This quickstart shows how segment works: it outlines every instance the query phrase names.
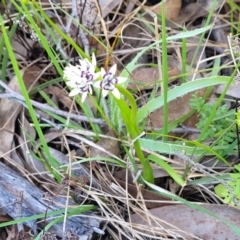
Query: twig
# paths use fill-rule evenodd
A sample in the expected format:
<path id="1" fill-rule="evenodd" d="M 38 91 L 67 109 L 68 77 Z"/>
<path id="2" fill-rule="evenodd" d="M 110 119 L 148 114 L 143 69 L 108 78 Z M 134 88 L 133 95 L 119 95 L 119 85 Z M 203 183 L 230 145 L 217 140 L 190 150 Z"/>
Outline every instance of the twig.
<path id="1" fill-rule="evenodd" d="M 67 23 L 65 27 L 65 30 L 66 34 L 69 34 L 71 25 L 74 19 L 78 20 L 78 17 L 77 2 L 76 0 L 72 0 L 72 11 L 70 17 L 68 19 Z M 89 43 L 88 39 L 85 34 L 82 28 L 80 26 L 79 30 L 79 34 L 78 37 L 80 37 L 83 45 L 84 47 L 84 51 L 88 56 L 89 54 Z M 84 27 L 86 27 L 85 25 Z"/>
<path id="2" fill-rule="evenodd" d="M 63 128 L 61 125 L 57 124 L 50 120 L 40 115 L 39 113 L 35 112 L 35 114 L 40 121 L 42 120 L 43 121 L 49 124 L 54 127 L 58 130 L 62 130 Z M 24 106 L 24 107 L 28 109 L 27 105 L 23 102 L 20 103 Z"/>
<path id="3" fill-rule="evenodd" d="M 195 128 L 189 127 L 182 125 L 181 126 L 176 128 L 172 130 L 171 129 L 171 133 L 187 134 L 197 133 L 197 134 L 201 133 L 201 130 L 199 130 Z M 157 128 L 147 127 L 146 126 L 145 131 L 159 131 L 163 128 Z"/>
<path id="4" fill-rule="evenodd" d="M 85 1 L 84 7 L 82 10 L 82 15 L 81 17 L 82 21 L 81 23 L 87 30 L 92 31 L 93 29 L 94 23 L 96 19 L 98 11 L 95 3 L 93 0 L 89 0 Z M 90 46 L 89 41 L 86 35 L 90 34 L 88 32 L 86 34 L 82 28 L 80 28 L 79 37 L 81 38 L 83 46 L 84 46 L 84 50 L 87 55 L 89 55 L 90 50 Z"/>
<path id="5" fill-rule="evenodd" d="M 65 117 L 68 117 L 75 120 L 85 122 L 90 122 L 102 125 L 106 125 L 106 123 L 104 120 L 100 119 L 93 118 L 89 118 L 85 116 L 75 114 L 66 112 L 58 109 L 56 109 L 46 104 L 44 104 L 37 102 L 33 100 L 30 100 L 31 104 L 35 107 L 41 110 L 49 111 L 57 115 Z M 16 101 L 25 106 L 25 100 L 23 96 L 17 93 L 7 86 L 4 82 L 0 80 L 0 86 L 1 86 L 6 90 L 10 92 L 11 93 L 6 93 L 0 94 L 0 98 L 10 98 Z"/>
<path id="6" fill-rule="evenodd" d="M 90 52 L 90 45 L 87 37 L 82 29 L 83 28 L 79 28 L 79 33 L 78 38 L 79 36 L 82 41 L 82 43 L 84 47 L 84 52 L 87 53 L 85 54 L 89 56 Z"/>
<path id="7" fill-rule="evenodd" d="M 76 0 L 72 0 L 72 8 L 71 17 L 68 18 L 67 23 L 65 27 L 65 32 L 67 35 L 70 31 L 70 29 L 73 19 L 77 17 L 77 5 Z"/>
<path id="8" fill-rule="evenodd" d="M 68 59 L 68 57 L 65 51 L 63 50 L 62 45 L 62 38 L 60 37 L 58 41 L 56 49 L 60 52 L 65 59 Z"/>

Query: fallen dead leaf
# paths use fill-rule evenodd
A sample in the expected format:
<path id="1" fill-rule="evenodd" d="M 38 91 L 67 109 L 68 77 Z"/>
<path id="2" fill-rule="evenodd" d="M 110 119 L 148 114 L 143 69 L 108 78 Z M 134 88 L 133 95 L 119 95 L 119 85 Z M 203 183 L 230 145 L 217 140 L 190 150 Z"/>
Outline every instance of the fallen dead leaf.
<path id="1" fill-rule="evenodd" d="M 7 238 L 7 234 L 6 231 L 1 231 L 0 234 L 0 238 L 1 240 L 5 240 Z M 4 13 L 3 12 L 3 14 L 4 14 Z"/>
<path id="2" fill-rule="evenodd" d="M 17 167 L 11 167 L 15 170 L 20 169 L 19 166 L 23 168 L 23 170 L 25 166 L 24 165 L 24 161 L 20 155 L 19 156 L 18 149 L 14 147 L 16 147 L 16 146 L 14 142 L 14 140 L 12 144 L 11 158 L 14 162 Z"/>
<path id="3" fill-rule="evenodd" d="M 169 123 L 174 121 L 189 113 L 192 109 L 189 104 L 189 102 L 194 92 L 191 92 L 181 97 L 179 97 L 170 102 L 169 102 L 168 106 L 169 114 L 168 121 Z M 164 120 L 163 107 L 161 107 L 152 113 L 149 118 L 151 124 L 149 125 L 155 128 L 159 128 L 163 127 Z M 199 97 L 204 95 L 205 89 L 202 89 L 197 91 L 197 94 Z M 194 122 L 197 120 L 195 118 Z M 194 124 L 194 123 L 191 123 L 191 125 Z"/>
<path id="4" fill-rule="evenodd" d="M 29 151 L 29 147 L 30 149 L 32 145 L 31 144 L 28 140 L 36 139 L 36 131 L 34 127 L 30 124 L 23 111 L 20 115 L 20 120 L 19 118 L 20 126 L 20 137 L 24 140 L 27 145 L 28 148 L 22 148 L 22 152 Z M 21 147 L 23 147 L 22 144 Z"/>
<path id="5" fill-rule="evenodd" d="M 30 90 L 34 87 L 38 85 L 38 81 L 39 77 L 41 74 L 43 70 L 37 65 L 33 65 L 28 67 L 27 67 L 24 72 L 23 77 L 24 82 L 27 90 L 29 91 Z"/>
<path id="6" fill-rule="evenodd" d="M 166 206 L 153 209 L 149 210 L 148 217 L 143 213 L 135 214 L 131 216 L 131 220 L 133 228 L 136 228 L 137 224 L 142 229 L 144 229 L 149 232 L 159 223 L 166 231 L 170 230 L 175 233 L 180 235 L 181 237 L 189 239 L 188 236 L 192 234 L 198 237 L 198 239 L 207 240 L 213 239 L 222 240 L 228 239 L 235 240 L 239 239 L 239 236 L 229 227 L 224 223 L 218 219 L 194 209 L 189 207 L 185 205 L 175 205 L 173 206 Z M 240 221 L 239 217 L 240 211 L 239 209 L 227 206 L 222 205 L 206 204 L 200 205 L 220 218 L 230 222 L 240 228 Z M 173 226 L 179 230 L 173 230 Z M 147 219 L 149 219 L 150 222 L 147 222 Z M 153 216 L 156 217 L 153 220 Z M 156 234 L 156 228 L 155 231 Z"/>
<path id="7" fill-rule="evenodd" d="M 9 99 L 2 99 L 0 103 L 0 111 L 1 115 L 0 116 L 0 151 L 4 153 L 8 153 L 9 158 L 10 156 L 10 152 L 13 148 L 13 139 L 15 132 L 15 126 L 16 120 L 20 111 L 22 108 L 21 104 L 13 100 Z M 37 77 L 39 74 L 40 68 L 34 65 L 21 71 L 22 76 L 27 89 L 30 89 L 37 84 Z M 17 77 L 13 77 L 9 83 L 8 85 L 11 89 L 17 93 L 21 93 L 21 92 Z M 16 160 L 20 161 L 20 158 L 16 158 L 17 154 L 16 156 L 15 154 Z"/>
<path id="8" fill-rule="evenodd" d="M 166 19 L 171 20 L 176 20 L 178 18 L 180 10 L 182 5 L 182 1 L 180 0 L 166 0 L 164 4 L 165 15 Z M 156 14 L 161 15 L 162 11 L 162 2 L 159 3 L 154 6 L 150 7 L 144 7 L 151 10 L 156 13 Z"/>
<path id="9" fill-rule="evenodd" d="M 30 152 L 31 148 L 29 148 L 26 142 L 26 140 L 19 136 L 20 137 L 17 137 L 19 144 L 21 145 L 23 160 L 21 161 L 25 163 L 24 164 L 25 169 L 31 173 L 41 173 L 45 171 L 46 171 L 46 169 L 42 162 L 38 159 L 33 156 L 35 155 L 30 154 Z M 11 157 L 14 159 L 22 158 L 15 150 L 13 153 L 14 155 Z M 44 175 L 42 174 L 41 174 L 42 176 Z"/>
<path id="10" fill-rule="evenodd" d="M 99 5 L 101 9 L 101 17 L 97 17 L 95 21 L 95 23 L 101 22 L 100 21 L 101 18 L 105 18 L 112 10 L 120 4 L 120 0 L 99 0 Z"/>
<path id="11" fill-rule="evenodd" d="M 135 89 L 140 89 L 138 90 L 147 89 L 152 89 L 156 82 L 160 80 L 159 77 L 159 72 L 157 68 L 151 68 L 143 67 L 139 67 L 132 72 L 132 78 L 133 82 L 130 82 L 128 86 L 128 89 L 132 90 Z M 178 76 L 180 73 L 179 69 L 175 67 L 168 71 L 168 78 L 172 78 L 171 79 L 169 82 L 170 83 L 173 81 L 177 80 Z"/>
<path id="12" fill-rule="evenodd" d="M 222 20 L 218 19 L 216 19 L 214 23 L 215 27 L 215 28 L 212 29 L 212 34 L 214 42 L 215 40 L 216 46 L 216 51 L 220 53 L 224 53 L 224 52 L 228 47 L 228 28 L 226 27 L 224 27 L 224 22 Z M 222 44 L 217 44 L 217 43 L 221 43 Z"/>
<path id="13" fill-rule="evenodd" d="M 11 226 L 7 228 L 6 229 L 8 236 L 6 239 L 7 240 L 17 239 L 17 227 L 18 226 L 15 225 Z"/>
<path id="14" fill-rule="evenodd" d="M 4 213 L 2 210 L 0 213 L 0 223 L 10 221 L 12 220 L 12 218 Z"/>
<path id="15" fill-rule="evenodd" d="M 238 84 L 231 84 L 226 93 L 226 97 L 227 96 L 234 98 L 238 98 L 239 100 L 240 96 L 240 83 L 236 83 Z M 226 88 L 226 84 L 220 84 L 222 85 L 218 85 L 215 90 L 215 94 L 217 94 L 221 95 L 225 89 Z"/>
<path id="16" fill-rule="evenodd" d="M 175 21 L 178 25 L 182 25 L 187 23 L 188 22 L 193 22 L 198 18 L 209 15 L 208 14 L 208 11 L 210 11 L 214 3 L 213 4 L 213 0 L 202 0 L 200 1 L 196 1 L 188 4 L 184 7 L 182 8 L 178 17 Z M 214 10 L 217 11 L 222 4 L 223 0 L 218 0 Z M 169 21 L 167 24 L 170 26 L 173 26 L 173 24 Z"/>
<path id="17" fill-rule="evenodd" d="M 180 25 L 181 25 L 187 22 L 196 20 L 196 19 L 200 17 L 205 16 L 208 14 L 208 11 L 203 7 L 201 3 L 197 2 L 193 3 L 191 3 L 186 5 L 186 7 L 182 8 L 179 17 L 174 21 L 177 23 Z"/>
<path id="18" fill-rule="evenodd" d="M 13 40 L 11 43 L 13 51 L 14 51 L 16 59 L 20 60 L 24 60 L 29 58 L 29 50 L 33 47 L 34 41 L 31 39 L 25 38 L 24 40 L 26 44 L 27 45 L 25 46 L 21 43 L 20 43 L 14 39 Z M 27 49 L 27 47 L 25 47 L 28 46 L 29 49 Z"/>
<path id="19" fill-rule="evenodd" d="M 59 137 L 61 137 L 62 133 L 58 131 L 51 131 L 49 132 L 44 135 L 46 142 L 47 143 L 48 143 L 55 139 Z M 41 144 L 40 140 L 36 141 L 39 143 L 37 144 Z"/>
<path id="20" fill-rule="evenodd" d="M 21 105 L 17 102 L 13 100 L 7 99 L 2 99 L 0 103 L 0 151 L 4 153 L 9 153 L 6 155 L 10 156 L 10 151 L 12 148 L 13 139 L 15 131 L 15 123 L 17 116 L 19 113 L 21 109 Z M 17 78 L 16 76 L 11 79 L 11 80 L 8 85 L 12 90 L 18 93 L 21 93 Z M 21 71 L 22 76 L 24 73 L 24 71 Z"/>
<path id="21" fill-rule="evenodd" d="M 62 103 L 66 108 L 70 109 L 72 104 L 72 100 L 64 90 L 59 88 L 60 87 L 50 86 L 49 87 L 44 90 L 44 91 L 46 94 L 50 94 L 56 97 L 56 100 Z"/>
<path id="22" fill-rule="evenodd" d="M 26 166 L 29 172 L 40 173 L 42 174 L 40 175 L 46 177 L 48 176 L 41 173 L 46 171 L 44 164 L 32 155 L 28 153 L 29 152 L 25 150 L 29 150 L 28 149 L 26 145 L 25 147 L 23 143 L 23 152 L 25 160 Z M 47 143 L 60 136 L 61 136 L 61 133 L 59 132 L 51 132 L 44 135 Z M 39 141 L 36 141 L 36 143 L 34 147 L 38 148 L 38 144 L 41 144 L 39 139 Z M 49 146 L 49 148 L 51 154 L 56 154 L 56 151 L 55 153 L 53 149 L 53 153 L 51 153 L 51 149 Z M 20 138 L 19 138 L 19 142 L 24 141 Z M 63 154 L 65 158 L 67 157 Z M 43 155 L 44 157 L 44 152 Z M 65 163 L 66 165 L 66 162 Z"/>
<path id="23" fill-rule="evenodd" d="M 116 7 L 120 4 L 120 0 L 99 0 L 98 2 L 101 12 L 101 18 L 100 17 L 98 17 L 95 19 L 95 23 L 99 23 L 100 21 L 101 20 L 99 19 L 104 18 Z M 65 6 L 63 5 L 69 6 L 70 3 L 71 5 L 71 1 L 69 0 L 56 0 L 56 4 L 57 3 L 61 4 L 61 6 Z M 42 6 L 46 8 L 47 6 L 50 7 L 53 5 L 50 2 L 49 4 L 49 0 L 42 0 L 40 1 L 39 1 Z M 95 1 L 93 0 L 92 0 L 93 2 Z M 82 4 L 83 6 L 85 5 L 83 4 Z M 80 12 L 81 14 L 81 9 Z M 91 0 L 87 0 L 89 1 Z M 84 4 L 84 1 L 83 2 Z"/>
<path id="24" fill-rule="evenodd" d="M 121 37 L 123 45 L 122 46 L 121 50 L 128 50 L 128 53 L 124 54 L 122 61 L 122 64 L 125 65 L 129 63 L 135 57 L 135 53 L 130 50 L 140 47 L 146 46 L 151 40 L 151 36 L 152 34 L 146 26 L 142 22 L 138 21 L 134 21 L 133 23 L 126 24 L 123 29 L 122 32 Z M 146 63 L 147 61 L 147 55 L 145 54 L 144 53 L 138 61 L 138 63 Z M 142 37 L 146 35 L 147 35 L 144 39 Z M 152 21 L 152 17 L 151 20 L 149 21 Z"/>
<path id="25" fill-rule="evenodd" d="M 119 154 L 119 150 L 118 141 L 116 140 L 105 138 L 101 138 L 96 144 L 102 148 L 103 148 L 107 151 L 105 152 L 93 147 L 91 148 L 90 155 L 92 157 L 109 157 L 109 155 L 107 152 L 108 152 L 112 153 L 113 155 L 118 156 Z M 115 135 L 113 131 L 109 131 L 106 135 L 111 137 L 115 137 Z"/>
<path id="26" fill-rule="evenodd" d="M 207 67 L 207 62 L 202 60 L 204 60 L 206 59 L 206 55 L 204 49 L 204 47 L 199 47 L 197 54 L 196 55 L 196 50 L 199 42 L 199 38 L 196 36 L 197 37 L 188 38 L 187 40 L 187 44 L 190 44 L 194 46 L 188 46 L 187 49 L 187 64 L 192 65 L 192 61 L 194 60 L 193 66 L 197 66 L 200 60 L 201 62 L 198 67 L 199 70 L 208 68 Z"/>
<path id="27" fill-rule="evenodd" d="M 215 9 L 215 11 L 219 9 L 219 7 L 223 4 L 224 0 L 220 0 L 216 1 L 216 3 L 213 1 L 215 0 L 200 0 L 202 1 L 198 1 L 202 4 L 202 6 L 208 10 L 209 12 L 213 6 L 214 5 L 212 4 L 216 4 Z"/>
<path id="28" fill-rule="evenodd" d="M 89 36 L 88 39 L 91 46 L 93 48 L 97 50 L 98 54 L 105 54 L 105 48 L 101 45 L 103 44 L 100 44 L 101 41 L 96 39 L 96 36 L 92 37 L 94 36 Z"/>
<path id="29" fill-rule="evenodd" d="M 159 166 L 155 166 L 155 168 L 153 165 L 153 174 L 155 179 L 158 178 L 166 177 L 170 175 L 165 171 L 164 170 L 159 168 Z M 125 169 L 123 169 L 119 171 L 115 171 L 113 175 L 118 179 L 122 181 L 125 181 L 126 179 L 126 172 L 127 170 Z M 128 172 L 128 183 L 133 183 L 133 179 L 132 174 L 131 175 L 129 169 Z"/>

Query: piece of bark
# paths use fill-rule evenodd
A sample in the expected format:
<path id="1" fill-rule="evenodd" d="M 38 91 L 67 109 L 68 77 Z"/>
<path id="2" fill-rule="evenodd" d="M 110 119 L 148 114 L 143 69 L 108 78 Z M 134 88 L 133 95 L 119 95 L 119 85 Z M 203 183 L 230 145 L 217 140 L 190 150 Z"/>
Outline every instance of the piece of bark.
<path id="1" fill-rule="evenodd" d="M 0 208 L 6 213 L 14 219 L 18 219 L 17 212 L 15 211 L 16 205 L 16 200 L 18 192 L 21 191 L 23 192 L 22 206 L 22 218 L 27 217 L 45 213 L 47 207 L 48 212 L 61 209 L 65 204 L 65 198 L 56 197 L 53 202 L 58 204 L 51 203 L 49 207 L 48 209 L 49 203 L 48 201 L 43 199 L 44 192 L 32 184 L 18 173 L 10 168 L 4 164 L 0 162 Z M 93 232 L 99 228 L 100 220 L 96 218 L 93 214 L 88 212 L 83 214 L 88 216 L 86 217 L 80 215 L 72 217 L 67 217 L 66 227 L 66 231 L 72 230 L 75 233 L 82 239 L 91 239 Z M 63 230 L 62 223 L 57 223 L 49 230 L 56 234 L 60 237 L 63 237 Z M 36 227 L 36 222 L 34 220 L 23 223 L 32 229 L 36 233 L 38 227 L 42 228 L 43 221 L 40 225 L 40 222 Z M 69 205 L 73 206 L 76 205 L 70 198 L 69 201 Z"/>

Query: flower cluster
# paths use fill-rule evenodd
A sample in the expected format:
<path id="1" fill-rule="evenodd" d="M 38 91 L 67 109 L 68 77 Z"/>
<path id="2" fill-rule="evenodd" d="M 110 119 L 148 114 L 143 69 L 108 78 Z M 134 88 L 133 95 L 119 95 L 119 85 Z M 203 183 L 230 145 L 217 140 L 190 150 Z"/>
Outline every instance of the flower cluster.
<path id="1" fill-rule="evenodd" d="M 69 64 L 64 70 L 64 74 L 63 78 L 67 80 L 66 84 L 73 89 L 68 96 L 74 96 L 78 94 L 82 94 L 81 101 L 84 102 L 86 98 L 88 93 L 92 95 L 92 86 L 101 89 L 103 97 L 106 97 L 109 91 L 118 99 L 120 99 L 120 93 L 115 85 L 125 82 L 128 78 L 120 77 L 114 77 L 116 72 L 117 68 L 116 64 L 111 67 L 107 73 L 102 67 L 101 72 L 95 73 L 96 65 L 96 58 L 94 54 L 92 56 L 92 63 L 87 59 L 79 60 L 80 64 L 75 66 Z"/>

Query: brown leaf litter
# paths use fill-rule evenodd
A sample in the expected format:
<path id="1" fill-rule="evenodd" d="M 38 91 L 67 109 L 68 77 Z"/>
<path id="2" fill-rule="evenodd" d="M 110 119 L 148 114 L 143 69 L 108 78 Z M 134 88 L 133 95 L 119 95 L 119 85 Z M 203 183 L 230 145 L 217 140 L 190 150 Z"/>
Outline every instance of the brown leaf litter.
<path id="1" fill-rule="evenodd" d="M 186 239 L 216 239 L 220 240 L 227 239 L 239 239 L 239 236 L 228 226 L 220 219 L 230 222 L 239 228 L 240 228 L 240 222 L 239 218 L 240 210 L 236 208 L 222 205 L 208 204 L 201 204 L 200 207 L 204 208 L 220 218 L 214 217 L 185 205 L 174 205 L 166 206 L 149 210 L 148 213 L 142 212 L 137 213 L 131 216 L 131 222 L 133 228 L 141 229 L 145 234 L 147 233 L 155 236 L 160 233 L 163 235 L 173 231 L 176 236 Z"/>

